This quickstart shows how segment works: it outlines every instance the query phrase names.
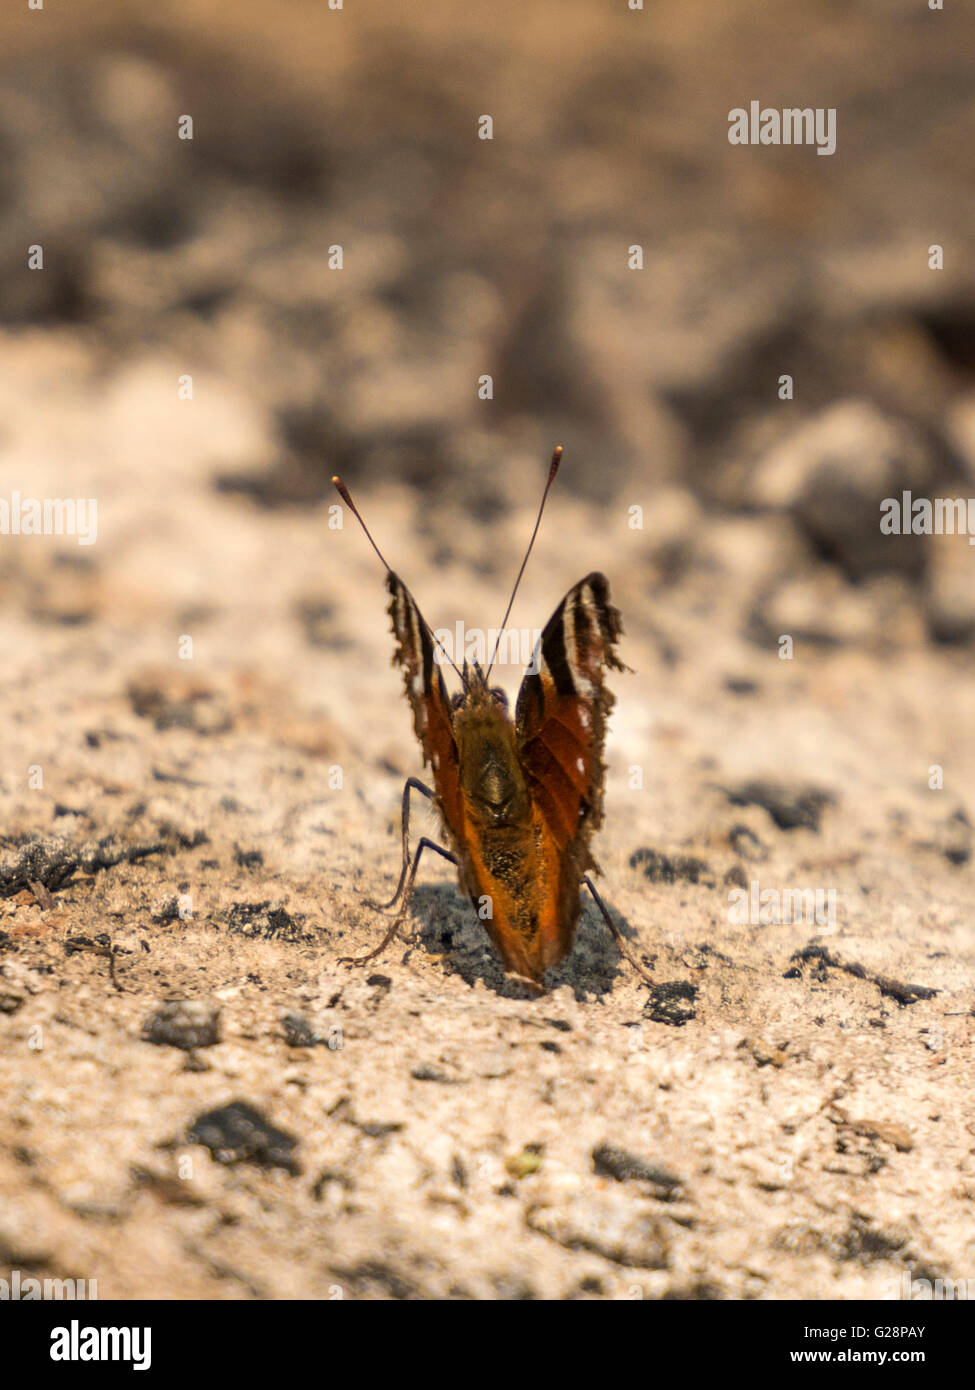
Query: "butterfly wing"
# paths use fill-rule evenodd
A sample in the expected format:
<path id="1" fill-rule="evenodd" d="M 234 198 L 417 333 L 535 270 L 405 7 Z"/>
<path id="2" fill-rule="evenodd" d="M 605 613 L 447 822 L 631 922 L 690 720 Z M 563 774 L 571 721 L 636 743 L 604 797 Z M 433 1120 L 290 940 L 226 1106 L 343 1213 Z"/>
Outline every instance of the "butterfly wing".
<path id="1" fill-rule="evenodd" d="M 538 669 L 525 675 L 516 703 L 516 724 L 520 753 L 535 800 L 551 837 L 576 880 L 565 889 L 575 893 L 582 874 L 593 865 L 588 853 L 589 838 L 602 821 L 604 774 L 603 753 L 607 720 L 615 699 L 603 681 L 606 668 L 625 670 L 614 649 L 622 631 L 620 612 L 610 604 L 608 582 L 603 574 L 594 571 L 574 586 L 561 601 L 543 631 L 533 665 Z"/>
<path id="2" fill-rule="evenodd" d="M 413 715 L 414 729 L 424 755 L 424 763 L 431 766 L 440 803 L 449 827 L 458 827 L 462 822 L 462 812 L 458 757 L 449 698 L 439 665 L 435 662 L 433 639 L 411 594 L 396 574 L 390 571 L 387 577 L 387 587 L 391 596 L 388 609 L 396 642 L 393 664 L 399 666 L 403 674 L 406 693 Z"/>

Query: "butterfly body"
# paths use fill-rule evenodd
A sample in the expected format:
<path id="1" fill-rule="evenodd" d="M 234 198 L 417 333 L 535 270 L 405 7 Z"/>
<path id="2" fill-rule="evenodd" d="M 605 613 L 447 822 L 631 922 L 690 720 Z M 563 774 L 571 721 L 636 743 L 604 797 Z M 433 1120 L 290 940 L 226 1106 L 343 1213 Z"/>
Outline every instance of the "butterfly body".
<path id="1" fill-rule="evenodd" d="M 547 967 L 557 963 L 570 947 L 578 909 L 578 890 L 574 895 L 577 909 L 571 925 L 565 921 L 559 900 L 559 851 L 531 790 L 519 753 L 515 724 L 490 693 L 475 683 L 454 717 L 462 811 L 461 823 L 454 827 L 442 813 L 443 827 L 458 860 L 460 882 L 485 926 L 497 950 L 510 972 L 539 981 Z"/>
<path id="2" fill-rule="evenodd" d="M 571 950 L 581 909 L 579 890 L 585 873 L 596 867 L 589 851 L 590 837 L 601 821 L 604 771 L 602 757 L 606 718 L 614 700 L 602 681 L 605 666 L 623 669 L 614 651 L 621 627 L 618 611 L 610 605 L 606 577 L 592 573 L 569 591 L 544 629 L 535 665 L 523 681 L 512 721 L 503 692 L 489 688 L 480 668 L 464 668 L 465 691 L 449 700 L 430 632 L 408 590 L 392 572 L 387 579 L 396 649 L 393 662 L 401 667 L 424 760 L 432 766 L 437 806 L 461 882 L 508 971 L 540 985 L 546 969 L 562 960 Z"/>

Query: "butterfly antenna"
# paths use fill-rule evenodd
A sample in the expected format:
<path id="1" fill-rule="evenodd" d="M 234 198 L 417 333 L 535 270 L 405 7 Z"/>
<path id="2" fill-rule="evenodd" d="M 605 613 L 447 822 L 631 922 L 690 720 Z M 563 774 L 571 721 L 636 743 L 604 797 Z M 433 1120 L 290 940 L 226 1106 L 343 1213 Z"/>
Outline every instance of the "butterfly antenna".
<path id="1" fill-rule="evenodd" d="M 497 635 L 485 682 L 489 680 L 497 656 L 499 645 L 514 603 L 515 598 L 538 532 L 548 494 L 557 474 L 563 450 L 560 444 L 554 450 L 533 531 L 514 584 L 506 611 Z"/>
<path id="2" fill-rule="evenodd" d="M 332 481 L 343 500 L 355 516 L 374 551 L 388 574 L 394 573 L 379 548 L 372 536 L 342 479 L 337 475 L 332 475 Z M 447 661 L 463 682 L 465 689 L 469 689 L 468 679 L 458 668 L 430 626 L 417 608 L 417 611 L 428 633 Z"/>

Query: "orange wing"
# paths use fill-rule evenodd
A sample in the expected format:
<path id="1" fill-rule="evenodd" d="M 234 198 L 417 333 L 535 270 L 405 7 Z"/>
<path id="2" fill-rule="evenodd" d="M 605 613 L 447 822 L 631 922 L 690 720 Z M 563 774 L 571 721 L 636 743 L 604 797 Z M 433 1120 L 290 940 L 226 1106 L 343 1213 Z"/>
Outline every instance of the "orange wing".
<path id="1" fill-rule="evenodd" d="M 454 735 L 450 702 L 441 671 L 434 659 L 434 645 L 428 629 L 411 594 L 396 574 L 389 571 L 386 584 L 391 596 L 388 610 L 397 644 L 392 662 L 402 669 L 407 697 L 413 714 L 414 729 L 423 751 L 424 763 L 431 766 L 437 793 L 449 826 L 454 829 L 461 827 L 463 819 L 457 746 Z"/>
<path id="2" fill-rule="evenodd" d="M 610 604 L 608 582 L 603 574 L 594 571 L 572 588 L 557 607 L 545 628 L 534 660 L 538 670 L 525 675 L 517 700 L 516 721 L 520 752 L 536 802 L 558 848 L 578 863 L 579 877 L 589 866 L 588 841 L 602 819 L 604 773 L 603 755 L 607 718 L 615 699 L 604 683 L 605 668 L 625 670 L 614 649 L 622 631 L 621 614 Z"/>

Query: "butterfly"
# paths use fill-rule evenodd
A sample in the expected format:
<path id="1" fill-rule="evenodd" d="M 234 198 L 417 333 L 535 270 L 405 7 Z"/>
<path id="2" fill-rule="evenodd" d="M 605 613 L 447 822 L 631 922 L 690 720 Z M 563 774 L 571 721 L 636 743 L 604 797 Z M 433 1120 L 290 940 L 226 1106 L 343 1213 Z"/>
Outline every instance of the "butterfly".
<path id="1" fill-rule="evenodd" d="M 593 571 L 567 591 L 546 625 L 518 693 L 513 719 L 503 690 L 490 684 L 491 669 L 563 454 L 560 446 L 554 453 L 533 532 L 486 673 L 477 662 L 456 668 L 464 689 L 450 698 L 443 676 L 443 662 L 454 665 L 399 576 L 387 565 L 340 477 L 331 480 L 355 516 L 387 572 L 388 608 L 395 640 L 394 664 L 400 668 L 417 738 L 435 787 L 411 777 L 404 784 L 402 803 L 402 865 L 397 889 L 388 903 L 371 905 L 383 910 L 399 907 L 394 922 L 376 950 L 348 962 L 359 965 L 378 956 L 396 935 L 408 911 L 421 856 L 428 848 L 457 866 L 460 888 L 469 896 L 509 976 L 540 992 L 546 970 L 562 961 L 572 949 L 581 909 L 580 889 L 587 886 L 622 953 L 644 978 L 650 979 L 630 951 L 588 875 L 599 872 L 589 845 L 603 818 L 605 767 L 603 758 L 607 721 L 615 700 L 605 683 L 606 670 L 627 671 L 616 652 L 623 625 L 604 574 Z M 440 816 L 447 847 L 423 836 L 411 858 L 409 836 L 411 795 L 415 792 L 431 800 Z"/>

